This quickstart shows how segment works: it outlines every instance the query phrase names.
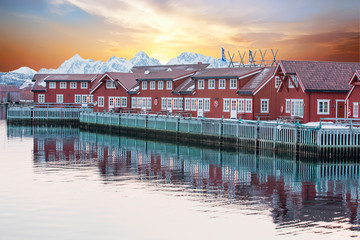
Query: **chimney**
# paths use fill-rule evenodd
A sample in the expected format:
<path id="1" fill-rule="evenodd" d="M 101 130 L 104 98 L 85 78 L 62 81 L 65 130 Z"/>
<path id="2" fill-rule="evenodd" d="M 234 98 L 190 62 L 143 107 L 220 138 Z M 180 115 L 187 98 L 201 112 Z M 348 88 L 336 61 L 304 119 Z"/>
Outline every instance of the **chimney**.
<path id="1" fill-rule="evenodd" d="M 202 62 L 198 62 L 198 64 L 202 64 Z"/>

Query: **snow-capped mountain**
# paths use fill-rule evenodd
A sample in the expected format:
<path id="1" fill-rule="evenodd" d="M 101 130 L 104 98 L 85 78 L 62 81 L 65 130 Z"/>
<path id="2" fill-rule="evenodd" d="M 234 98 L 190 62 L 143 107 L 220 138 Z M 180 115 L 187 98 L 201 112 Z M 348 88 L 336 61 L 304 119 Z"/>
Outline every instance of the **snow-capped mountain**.
<path id="1" fill-rule="evenodd" d="M 20 86 L 24 81 L 32 79 L 36 72 L 36 71 L 30 68 L 26 67 L 22 67 L 18 69 L 13 71 L 8 72 L 0 73 L 0 84 L 13 85 Z"/>
<path id="2" fill-rule="evenodd" d="M 214 68 L 227 67 L 229 63 L 229 59 L 224 62 L 221 58 L 217 59 L 215 58 L 210 56 L 206 56 L 201 54 L 189 52 L 184 52 L 177 57 L 172 59 L 167 63 L 168 65 L 181 64 L 195 64 L 199 62 L 205 63 L 209 63 L 210 64 L 209 68 Z"/>

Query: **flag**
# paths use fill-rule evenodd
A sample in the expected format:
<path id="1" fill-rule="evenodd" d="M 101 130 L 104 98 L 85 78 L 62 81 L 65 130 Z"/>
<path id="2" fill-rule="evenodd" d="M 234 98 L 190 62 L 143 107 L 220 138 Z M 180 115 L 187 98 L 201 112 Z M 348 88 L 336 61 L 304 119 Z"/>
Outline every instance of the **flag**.
<path id="1" fill-rule="evenodd" d="M 249 63 L 252 63 L 252 52 L 253 51 L 249 50 Z"/>
<path id="2" fill-rule="evenodd" d="M 222 61 L 226 62 L 225 52 L 224 48 L 220 48 L 222 49 Z"/>

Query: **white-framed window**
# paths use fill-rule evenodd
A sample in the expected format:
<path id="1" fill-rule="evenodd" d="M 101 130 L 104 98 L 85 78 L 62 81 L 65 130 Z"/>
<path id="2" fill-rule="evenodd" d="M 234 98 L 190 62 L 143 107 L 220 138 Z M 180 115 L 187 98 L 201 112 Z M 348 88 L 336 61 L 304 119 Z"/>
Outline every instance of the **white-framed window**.
<path id="1" fill-rule="evenodd" d="M 238 112 L 240 113 L 244 113 L 245 111 L 245 100 L 243 99 L 239 99 L 238 102 Z"/>
<path id="2" fill-rule="evenodd" d="M 108 89 L 115 88 L 115 85 L 113 81 L 111 80 L 106 80 L 106 87 L 107 89 L 110 88 Z"/>
<path id="3" fill-rule="evenodd" d="M 191 100 L 191 109 L 192 111 L 196 111 L 197 109 L 197 99 L 193 98 Z"/>
<path id="4" fill-rule="evenodd" d="M 172 109 L 172 98 L 167 98 L 167 109 Z"/>
<path id="5" fill-rule="evenodd" d="M 137 98 L 137 103 L 136 107 L 139 108 L 141 108 L 142 102 L 142 98 L 138 97 L 140 98 Z"/>
<path id="6" fill-rule="evenodd" d="M 141 107 L 142 109 L 146 109 L 147 105 L 147 98 L 142 98 L 141 101 Z"/>
<path id="7" fill-rule="evenodd" d="M 75 103 L 81 103 L 81 95 L 75 95 Z"/>
<path id="8" fill-rule="evenodd" d="M 171 90 L 172 88 L 172 81 L 166 81 L 166 88 L 167 90 Z"/>
<path id="9" fill-rule="evenodd" d="M 142 81 L 142 90 L 147 90 L 147 82 L 146 81 Z"/>
<path id="10" fill-rule="evenodd" d="M 161 107 L 162 109 L 166 109 L 167 99 L 165 98 L 161 98 Z"/>
<path id="11" fill-rule="evenodd" d="M 290 75 L 288 80 L 289 82 L 289 88 L 294 88 L 296 86 L 297 88 L 298 84 L 298 79 L 296 75 Z M 292 82 L 293 82 L 294 82 L 295 86 L 294 86 Z M 292 81 L 291 80 L 292 78 Z"/>
<path id="12" fill-rule="evenodd" d="M 237 79 L 230 79 L 230 89 L 236 89 L 237 87 Z"/>
<path id="13" fill-rule="evenodd" d="M 353 105 L 353 117 L 356 118 L 359 116 L 359 106 L 358 102 L 354 102 Z"/>
<path id="14" fill-rule="evenodd" d="M 109 107 L 109 108 L 113 108 L 114 106 L 115 101 L 114 97 L 108 97 Z"/>
<path id="15" fill-rule="evenodd" d="M 121 98 L 119 97 L 115 97 L 115 107 L 119 108 L 121 105 Z"/>
<path id="16" fill-rule="evenodd" d="M 225 79 L 219 79 L 219 89 L 225 89 L 226 87 L 226 83 Z"/>
<path id="17" fill-rule="evenodd" d="M 57 94 L 56 97 L 56 102 L 59 103 L 63 103 L 63 94 Z"/>
<path id="18" fill-rule="evenodd" d="M 60 82 L 60 89 L 66 89 L 66 82 Z"/>
<path id="19" fill-rule="evenodd" d="M 291 99 L 291 116 L 303 117 L 303 100 L 301 99 Z"/>
<path id="20" fill-rule="evenodd" d="M 178 98 L 173 98 L 173 109 L 177 110 L 178 108 Z"/>
<path id="21" fill-rule="evenodd" d="M 86 82 L 81 82 L 81 89 L 87 89 L 88 87 L 88 83 Z"/>
<path id="22" fill-rule="evenodd" d="M 77 82 L 70 82 L 70 88 L 72 89 L 76 89 L 77 87 Z"/>
<path id="23" fill-rule="evenodd" d="M 205 80 L 202 79 L 198 80 L 198 89 L 204 89 L 204 81 Z"/>
<path id="24" fill-rule="evenodd" d="M 98 106 L 100 107 L 104 107 L 104 97 L 103 96 L 99 96 L 98 99 Z"/>
<path id="25" fill-rule="evenodd" d="M 261 107 L 260 112 L 263 113 L 269 113 L 269 99 L 261 99 Z"/>
<path id="26" fill-rule="evenodd" d="M 163 90 L 163 81 L 159 81 L 158 84 L 158 88 L 159 90 Z"/>
<path id="27" fill-rule="evenodd" d="M 121 97 L 121 107 L 127 107 L 127 97 Z"/>
<path id="28" fill-rule="evenodd" d="M 183 106 L 184 108 L 183 103 L 183 99 L 181 98 L 179 98 L 179 110 L 183 110 Z"/>
<path id="29" fill-rule="evenodd" d="M 49 84 L 49 89 L 56 89 L 56 82 L 48 82 Z"/>
<path id="30" fill-rule="evenodd" d="M 215 89 L 215 79 L 209 79 L 208 82 L 208 89 Z"/>
<path id="31" fill-rule="evenodd" d="M 246 99 L 245 102 L 245 112 L 247 113 L 251 113 L 252 111 L 252 99 Z"/>
<path id="32" fill-rule="evenodd" d="M 319 115 L 330 114 L 330 100 L 317 100 L 317 114 Z"/>
<path id="33" fill-rule="evenodd" d="M 291 100 L 290 99 L 286 99 L 285 106 L 285 111 L 286 113 L 290 113 L 290 109 L 291 105 L 289 104 L 291 104 Z"/>
<path id="34" fill-rule="evenodd" d="M 87 103 L 87 101 L 88 95 L 82 95 L 82 103 Z"/>
<path id="35" fill-rule="evenodd" d="M 150 81 L 150 90 L 155 90 L 155 81 Z"/>
<path id="36" fill-rule="evenodd" d="M 93 95 L 89 95 L 89 103 L 93 103 Z"/>
<path id="37" fill-rule="evenodd" d="M 275 76 L 275 88 L 278 88 L 279 86 L 281 81 L 279 76 Z"/>
<path id="38" fill-rule="evenodd" d="M 223 112 L 229 112 L 230 106 L 230 99 L 223 99 Z"/>
<path id="39" fill-rule="evenodd" d="M 185 111 L 190 111 L 190 98 L 185 98 Z"/>
<path id="40" fill-rule="evenodd" d="M 152 102 L 151 97 L 148 97 L 146 100 L 146 107 L 147 109 L 151 109 L 151 102 L 152 104 L 151 100 Z"/>
<path id="41" fill-rule="evenodd" d="M 205 100 L 204 98 L 204 110 L 205 112 L 209 112 L 210 110 L 210 98 L 206 98 Z"/>
<path id="42" fill-rule="evenodd" d="M 137 98 L 136 97 L 132 97 L 131 100 L 132 100 L 131 104 L 133 109 L 136 108 L 137 104 Z"/>
<path id="43" fill-rule="evenodd" d="M 39 94 L 38 97 L 38 103 L 45 103 L 45 94 Z"/>

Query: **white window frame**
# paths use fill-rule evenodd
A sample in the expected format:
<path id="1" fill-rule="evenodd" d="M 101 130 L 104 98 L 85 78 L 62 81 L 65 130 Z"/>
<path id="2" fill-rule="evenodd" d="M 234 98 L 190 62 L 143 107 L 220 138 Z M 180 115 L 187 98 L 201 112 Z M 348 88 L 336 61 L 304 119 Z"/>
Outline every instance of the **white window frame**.
<path id="1" fill-rule="evenodd" d="M 183 98 L 180 98 L 178 99 L 179 103 L 179 110 L 183 110 L 184 109 Z"/>
<path id="2" fill-rule="evenodd" d="M 230 99 L 226 98 L 224 98 L 223 101 L 223 112 L 230 112 Z"/>
<path id="3" fill-rule="evenodd" d="M 150 97 L 146 98 L 146 107 L 147 109 L 151 109 L 152 107 L 152 99 L 153 98 Z"/>
<path id="4" fill-rule="evenodd" d="M 74 98 L 74 103 L 81 103 L 81 95 L 75 95 L 74 97 L 75 99 Z"/>
<path id="5" fill-rule="evenodd" d="M 210 98 L 205 98 L 204 101 L 204 112 L 209 112 L 210 110 Z"/>
<path id="6" fill-rule="evenodd" d="M 150 81 L 150 90 L 155 90 L 155 81 Z"/>
<path id="7" fill-rule="evenodd" d="M 173 104 L 172 99 L 173 98 L 167 98 L 167 108 L 165 109 L 172 109 Z"/>
<path id="8" fill-rule="evenodd" d="M 70 82 L 70 89 L 77 89 L 77 82 Z"/>
<path id="9" fill-rule="evenodd" d="M 66 84 L 67 86 L 66 82 L 60 82 L 60 89 L 66 89 Z"/>
<path id="10" fill-rule="evenodd" d="M 190 108 L 191 106 L 191 111 L 197 111 L 197 99 L 195 98 L 191 98 L 191 104 Z"/>
<path id="11" fill-rule="evenodd" d="M 219 89 L 226 89 L 226 80 L 224 79 L 219 79 Z"/>
<path id="12" fill-rule="evenodd" d="M 190 111 L 191 101 L 191 99 L 189 98 L 185 98 L 185 111 Z"/>
<path id="13" fill-rule="evenodd" d="M 88 97 L 88 95 L 82 95 L 81 98 L 81 102 L 83 103 L 87 103 Z"/>
<path id="14" fill-rule="evenodd" d="M 167 105 L 167 98 L 161 98 L 161 109 L 166 109 Z"/>
<path id="15" fill-rule="evenodd" d="M 252 113 L 252 99 L 245 99 L 245 113 Z"/>
<path id="16" fill-rule="evenodd" d="M 93 95 L 89 95 L 89 103 L 93 103 L 93 98 L 94 96 Z"/>
<path id="17" fill-rule="evenodd" d="M 203 79 L 199 79 L 198 82 L 198 89 L 204 89 L 204 80 Z"/>
<path id="18" fill-rule="evenodd" d="M 57 94 L 56 97 L 56 103 L 64 103 L 63 94 Z"/>
<path id="19" fill-rule="evenodd" d="M 112 97 L 108 97 L 108 102 L 109 108 L 113 108 L 115 105 L 114 99 L 116 98 Z"/>
<path id="20" fill-rule="evenodd" d="M 88 82 L 81 82 L 81 84 L 80 88 L 83 89 L 87 89 L 88 87 Z"/>
<path id="21" fill-rule="evenodd" d="M 208 89 L 215 89 L 215 79 L 209 79 L 208 82 Z"/>
<path id="22" fill-rule="evenodd" d="M 103 96 L 99 96 L 98 99 L 98 106 L 100 107 L 104 107 L 104 97 Z"/>
<path id="23" fill-rule="evenodd" d="M 121 98 L 119 97 L 115 97 L 115 107 L 118 108 L 121 106 Z"/>
<path id="24" fill-rule="evenodd" d="M 230 89 L 237 89 L 237 79 L 230 79 Z"/>
<path id="25" fill-rule="evenodd" d="M 275 76 L 275 88 L 277 88 L 281 85 L 280 84 L 281 81 L 279 76 Z"/>
<path id="26" fill-rule="evenodd" d="M 238 99 L 238 112 L 240 113 L 244 113 L 245 111 L 245 99 Z"/>
<path id="27" fill-rule="evenodd" d="M 48 82 L 49 84 L 49 89 L 56 89 L 56 82 Z"/>
<path id="28" fill-rule="evenodd" d="M 115 87 L 115 85 L 113 81 L 111 80 L 106 80 L 106 89 L 114 89 Z"/>
<path id="29" fill-rule="evenodd" d="M 127 97 L 121 97 L 121 107 L 126 108 L 127 106 Z"/>
<path id="30" fill-rule="evenodd" d="M 291 116 L 301 117 L 302 119 L 303 115 L 303 109 L 304 111 L 303 103 L 303 99 L 291 99 Z"/>
<path id="31" fill-rule="evenodd" d="M 142 104 L 142 98 L 140 97 L 138 97 L 137 100 L 136 108 L 141 108 Z"/>
<path id="32" fill-rule="evenodd" d="M 142 90 L 147 90 L 147 81 L 142 81 Z"/>
<path id="33" fill-rule="evenodd" d="M 359 103 L 358 102 L 354 102 L 353 105 L 353 116 L 354 118 L 358 118 L 359 116 Z"/>
<path id="34" fill-rule="evenodd" d="M 291 99 L 286 99 L 285 102 L 285 113 L 290 113 L 291 111 Z"/>
<path id="35" fill-rule="evenodd" d="M 318 99 L 317 102 L 317 114 L 320 115 L 329 115 L 330 113 L 330 99 Z M 325 103 L 327 103 L 327 109 L 324 109 L 324 102 Z M 320 109 L 321 111 L 320 107 L 321 103 L 323 106 L 322 106 L 323 108 L 321 112 Z"/>
<path id="36" fill-rule="evenodd" d="M 158 84 L 158 90 L 163 90 L 163 81 L 159 81 Z"/>
<path id="37" fill-rule="evenodd" d="M 132 100 L 132 104 L 131 104 L 133 109 L 135 109 L 137 105 L 137 98 L 136 97 L 132 97 L 131 100 Z"/>
<path id="38" fill-rule="evenodd" d="M 178 98 L 173 98 L 173 109 L 176 110 L 178 109 Z"/>
<path id="39" fill-rule="evenodd" d="M 260 99 L 260 112 L 263 113 L 269 113 L 269 99 Z"/>
<path id="40" fill-rule="evenodd" d="M 147 107 L 147 98 L 143 97 L 142 99 L 141 97 L 141 109 L 146 109 Z"/>
<path id="41" fill-rule="evenodd" d="M 45 103 L 45 94 L 39 94 L 38 97 L 38 103 Z"/>
<path id="42" fill-rule="evenodd" d="M 172 84 L 173 86 L 172 81 L 166 81 L 166 89 L 168 90 L 172 90 Z"/>

